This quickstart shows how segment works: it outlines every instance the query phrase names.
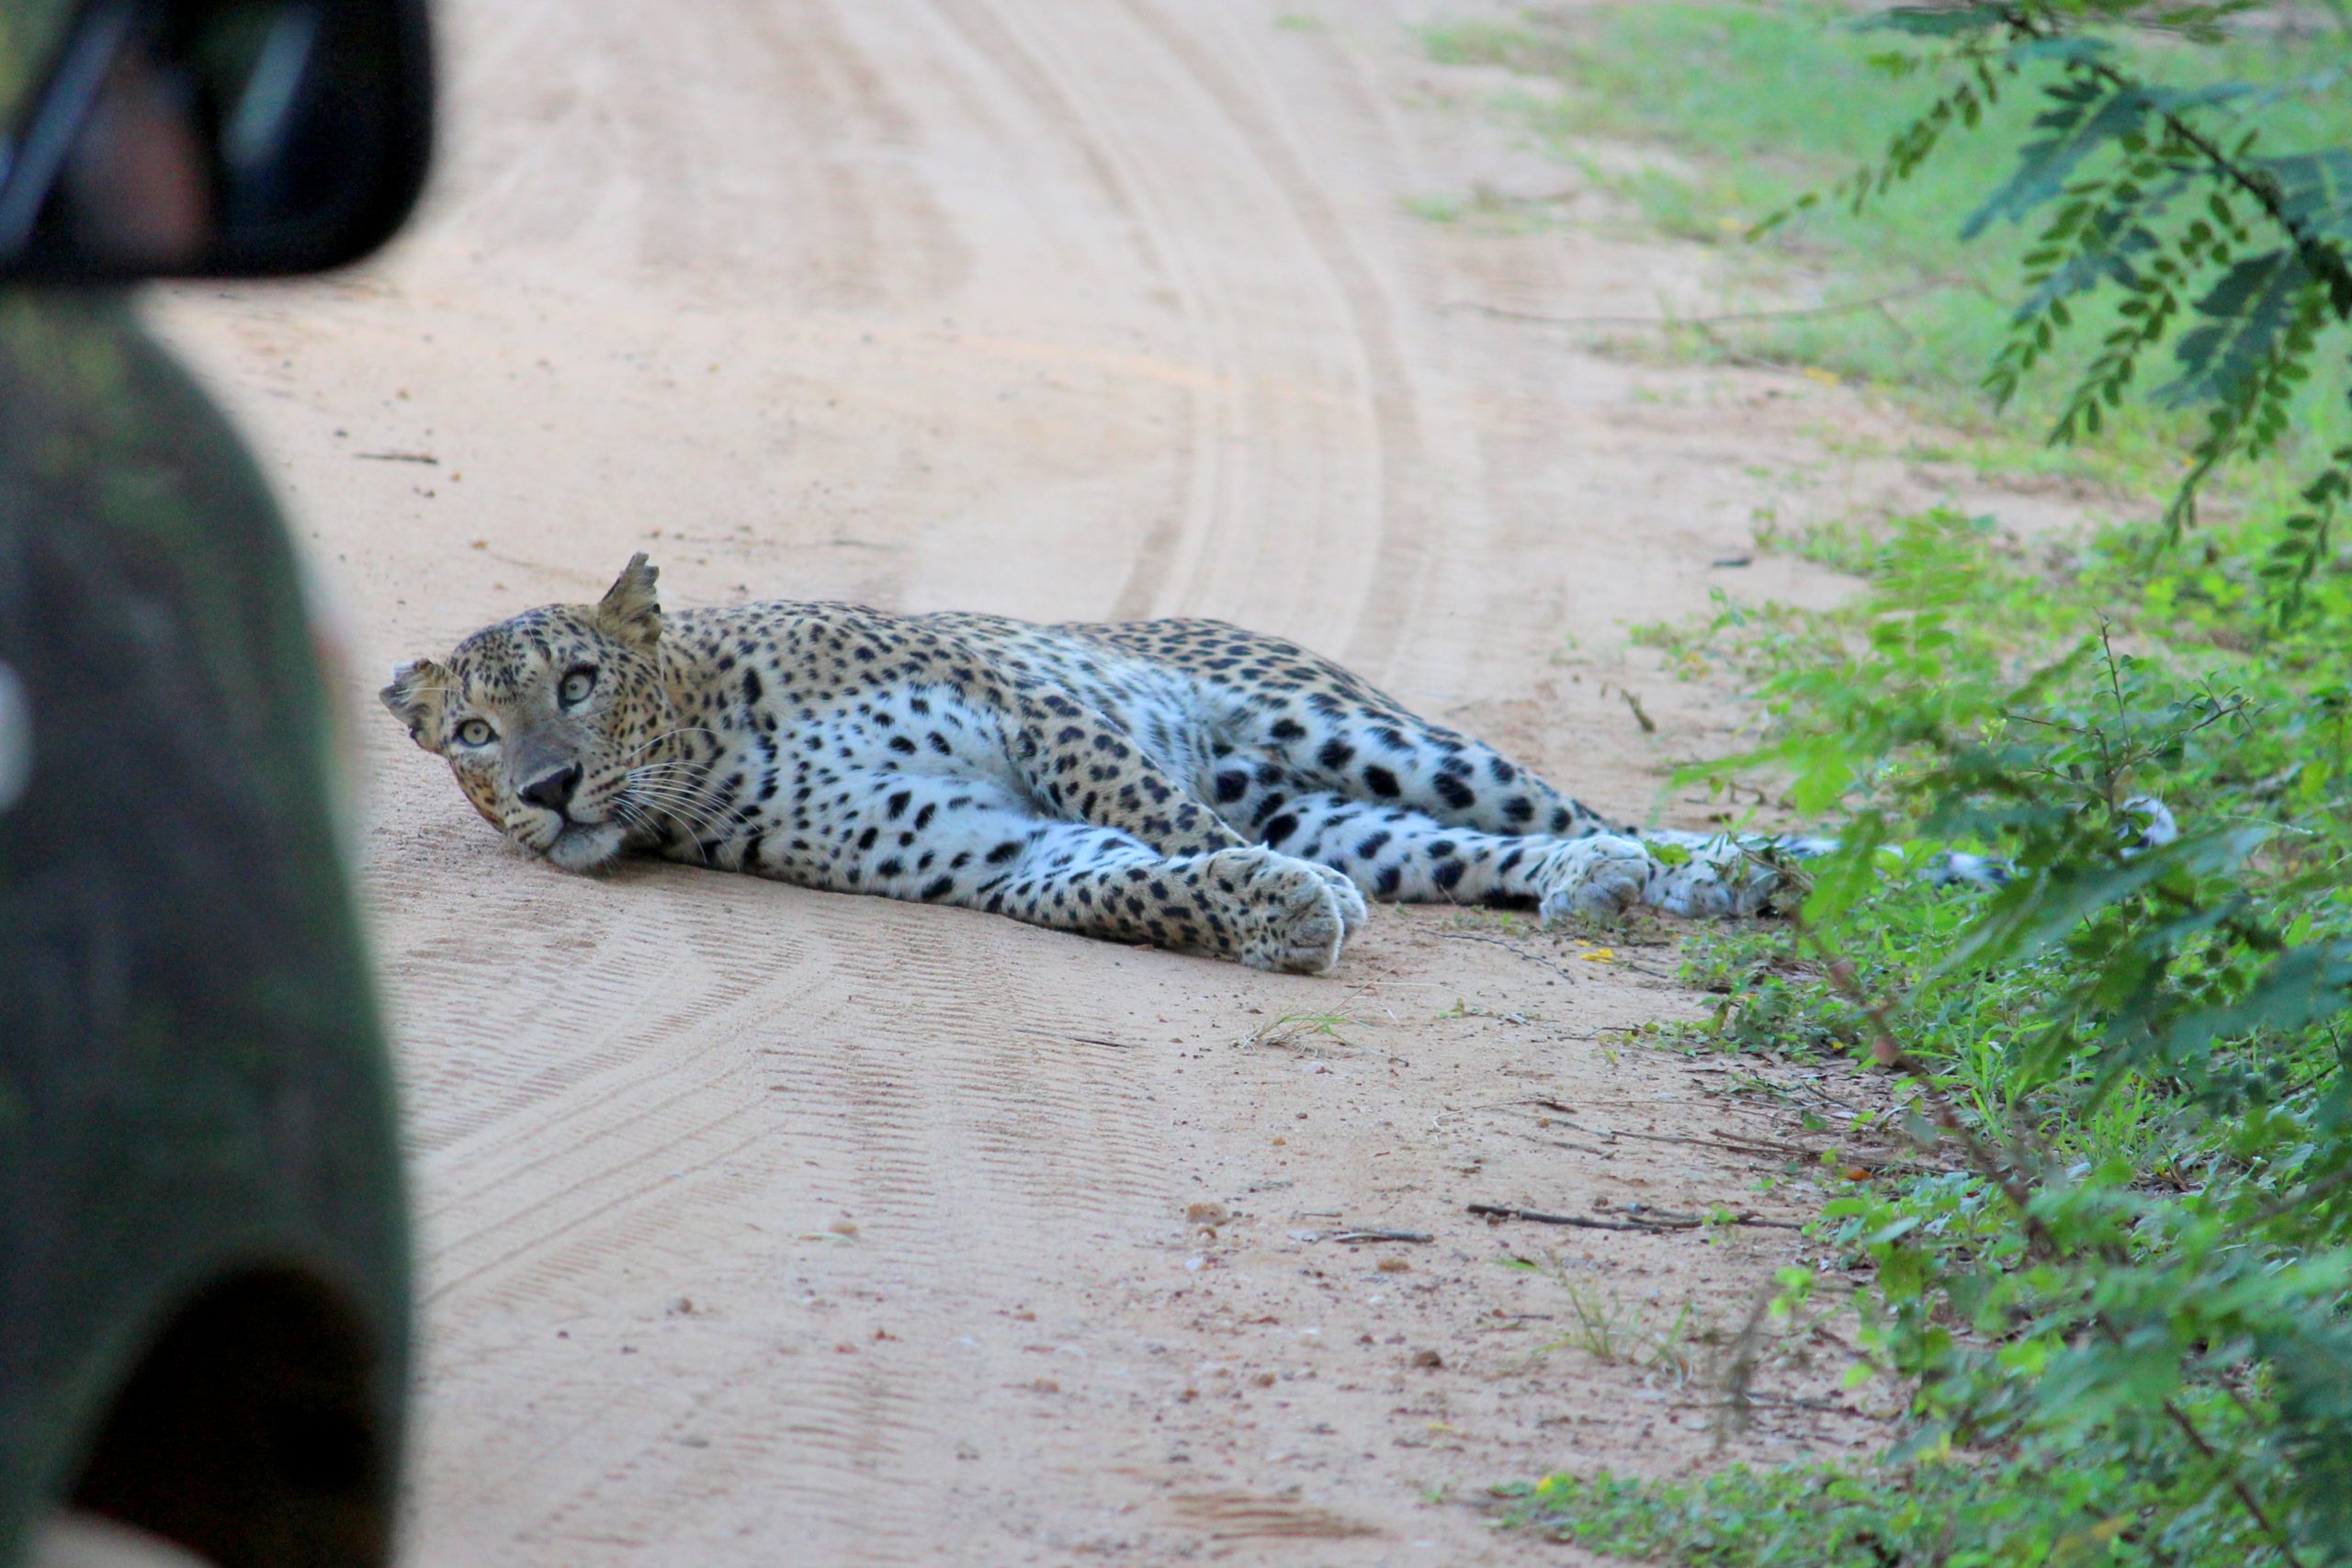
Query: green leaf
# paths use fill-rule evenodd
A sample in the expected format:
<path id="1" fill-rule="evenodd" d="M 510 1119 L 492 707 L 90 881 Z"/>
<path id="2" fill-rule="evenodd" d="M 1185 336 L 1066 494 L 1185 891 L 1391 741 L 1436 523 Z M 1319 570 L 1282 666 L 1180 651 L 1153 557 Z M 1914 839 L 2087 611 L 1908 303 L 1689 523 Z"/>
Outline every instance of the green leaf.
<path id="1" fill-rule="evenodd" d="M 2256 166 L 2269 173 L 2278 185 L 2282 209 L 2289 220 L 2314 233 L 2352 238 L 2352 151 L 2332 150 L 2258 160 Z"/>
<path id="2" fill-rule="evenodd" d="M 2030 38 L 2013 44 L 2006 52 L 2006 59 L 2012 63 L 2041 62 L 2044 63 L 2087 64 L 2108 59 L 2115 52 L 2112 45 L 2103 39 L 2078 35 Z"/>
<path id="3" fill-rule="evenodd" d="M 1948 38 L 1996 29 L 2007 21 L 2003 6 L 1979 5 L 1957 7 L 1896 6 L 1883 13 L 1857 19 L 1851 25 L 1858 30 L 1891 31 L 1916 36 Z"/>
<path id="4" fill-rule="evenodd" d="M 2132 203 L 2105 209 L 2093 217 L 2075 253 L 2054 269 L 2013 314 L 2014 321 L 2026 321 L 2061 300 L 2109 280 L 2132 290 L 2143 287 L 2143 278 L 2132 259 L 2159 251 L 2159 242 L 2145 223 L 2162 212 L 2188 184 L 2188 176 L 2179 176 Z"/>
<path id="5" fill-rule="evenodd" d="M 2217 320 L 2182 335 L 2174 351 L 2183 373 L 2155 393 L 2158 402 L 2172 407 L 2225 400 L 2264 364 L 2295 320 L 2300 295 L 2313 281 L 2301 254 L 2292 246 L 2284 246 L 2235 263 L 2196 307 L 2199 313 Z"/>
<path id="6" fill-rule="evenodd" d="M 1889 1244 L 1917 1229 L 1922 1222 L 1921 1216 L 1910 1213 L 1881 1226 L 1859 1239 L 1858 1245 L 1866 1247 L 1873 1247 Z"/>
<path id="7" fill-rule="evenodd" d="M 2058 106 L 2036 118 L 2034 125 L 2055 134 L 2022 147 L 2013 175 L 1966 220 L 1961 231 L 1962 239 L 1973 239 L 1996 219 L 2017 220 L 2058 195 L 2074 171 L 2091 154 L 2139 126 L 2153 107 L 2147 92 L 2134 85 L 2109 90 L 2095 87 L 2086 96 L 2080 84 L 2070 80 L 2048 89 Z"/>
<path id="8" fill-rule="evenodd" d="M 2193 88 L 2149 87 L 2147 93 L 2151 105 L 2160 112 L 2177 115 L 2188 110 L 2243 100 L 2257 95 L 2257 89 L 2250 83 L 2225 81 Z"/>
<path id="9" fill-rule="evenodd" d="M 1974 965 L 2022 959 L 2063 936 L 2089 914 L 2138 893 L 2177 872 L 2209 874 L 2238 864 L 2271 835 L 2268 828 L 2247 828 L 2185 838 L 2110 866 L 2064 864 L 2013 884 L 1996 896 L 1984 919 L 1960 940 L 1950 954 L 1928 973 L 1929 981 Z"/>
<path id="10" fill-rule="evenodd" d="M 2292 1031 L 2344 1011 L 2352 1001 L 2352 941 L 2308 945 L 2279 954 L 2258 975 L 2244 997 L 2231 1002 L 2187 1011 L 2150 1030 L 2145 1038 L 2165 1062 L 2186 1060 L 2218 1042 L 2249 1035 L 2260 1030 Z"/>

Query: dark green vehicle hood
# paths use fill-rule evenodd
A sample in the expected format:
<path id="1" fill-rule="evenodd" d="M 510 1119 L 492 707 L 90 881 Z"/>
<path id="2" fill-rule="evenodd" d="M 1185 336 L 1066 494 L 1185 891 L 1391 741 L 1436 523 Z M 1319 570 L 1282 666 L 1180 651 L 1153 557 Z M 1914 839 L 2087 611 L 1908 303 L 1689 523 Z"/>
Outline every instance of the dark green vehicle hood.
<path id="1" fill-rule="evenodd" d="M 388 1069 L 328 801 L 328 722 L 294 563 L 275 505 L 227 423 L 110 298 L 0 296 L 0 656 L 29 696 L 31 774 L 22 796 L 0 811 L 0 1565 L 18 1556 L 29 1523 L 75 1484 L 119 1386 L 195 1292 L 214 1289 L 209 1357 L 254 1356 L 293 1393 L 238 1416 L 243 1435 L 209 1433 L 183 1397 L 161 1433 L 109 1431 L 107 1461 L 81 1483 L 85 1505 L 122 1514 L 192 1504 L 140 1498 L 140 1452 L 178 1453 L 190 1486 L 206 1482 L 206 1446 L 261 1439 L 302 1483 L 334 1489 L 347 1516 L 362 1493 L 387 1517 L 406 1356 L 407 1257 Z M 339 1561 L 372 1561 L 383 1544 L 346 1520 Z M 328 1561 L 298 1542 L 245 1561 Z M 209 1480 L 232 1489 L 255 1483 L 233 1469 Z"/>

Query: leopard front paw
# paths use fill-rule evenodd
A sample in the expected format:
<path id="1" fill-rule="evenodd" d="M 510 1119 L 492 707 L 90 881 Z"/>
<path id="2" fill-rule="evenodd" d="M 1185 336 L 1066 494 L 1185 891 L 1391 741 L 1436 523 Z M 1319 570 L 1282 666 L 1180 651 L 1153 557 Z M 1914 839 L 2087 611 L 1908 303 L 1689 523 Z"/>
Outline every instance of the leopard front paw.
<path id="1" fill-rule="evenodd" d="M 1346 934 L 1352 935 L 1369 917 L 1369 905 L 1358 885 L 1345 873 L 1316 862 L 1301 861 L 1322 877 L 1331 892 L 1338 907 Z"/>
<path id="2" fill-rule="evenodd" d="M 1351 919 L 1327 868 L 1258 847 L 1221 851 L 1201 858 L 1195 870 L 1202 885 L 1222 896 L 1232 956 L 1251 966 L 1268 971 L 1322 974 L 1335 967 Z M 1360 893 L 1351 905 L 1360 919 L 1363 907 Z"/>

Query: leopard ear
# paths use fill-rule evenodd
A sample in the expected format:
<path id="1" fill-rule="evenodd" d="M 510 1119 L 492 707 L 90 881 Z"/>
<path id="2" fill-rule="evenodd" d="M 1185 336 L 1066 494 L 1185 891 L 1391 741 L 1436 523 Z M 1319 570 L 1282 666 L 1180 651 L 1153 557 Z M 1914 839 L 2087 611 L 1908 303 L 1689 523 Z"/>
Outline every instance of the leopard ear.
<path id="1" fill-rule="evenodd" d="M 655 589 L 659 570 L 649 564 L 647 556 L 641 551 L 634 556 L 596 607 L 593 619 L 599 629 L 616 638 L 641 647 L 649 647 L 658 639 L 662 623 Z"/>
<path id="2" fill-rule="evenodd" d="M 394 667 L 391 682 L 380 691 L 379 697 L 389 710 L 407 728 L 413 740 L 422 749 L 439 753 L 440 722 L 447 694 L 453 682 L 448 671 L 430 660 L 419 660 Z"/>

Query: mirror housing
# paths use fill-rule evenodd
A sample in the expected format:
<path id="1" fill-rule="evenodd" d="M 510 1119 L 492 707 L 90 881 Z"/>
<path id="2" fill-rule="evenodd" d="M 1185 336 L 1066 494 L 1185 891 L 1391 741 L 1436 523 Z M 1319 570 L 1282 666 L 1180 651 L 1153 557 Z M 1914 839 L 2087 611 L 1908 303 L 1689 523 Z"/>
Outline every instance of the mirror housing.
<path id="1" fill-rule="evenodd" d="M 356 261 L 390 237 L 414 204 L 429 160 L 433 91 L 424 0 L 86 0 L 0 136 L 0 280 L 84 284 L 171 276 L 264 276 L 319 271 Z"/>

